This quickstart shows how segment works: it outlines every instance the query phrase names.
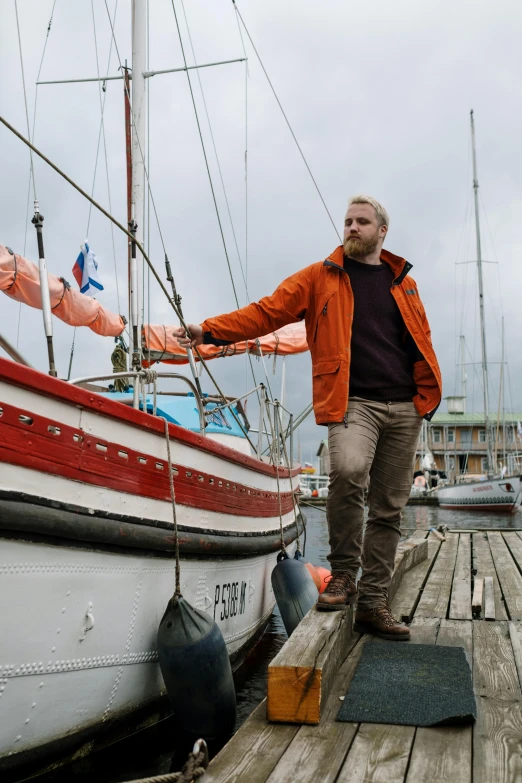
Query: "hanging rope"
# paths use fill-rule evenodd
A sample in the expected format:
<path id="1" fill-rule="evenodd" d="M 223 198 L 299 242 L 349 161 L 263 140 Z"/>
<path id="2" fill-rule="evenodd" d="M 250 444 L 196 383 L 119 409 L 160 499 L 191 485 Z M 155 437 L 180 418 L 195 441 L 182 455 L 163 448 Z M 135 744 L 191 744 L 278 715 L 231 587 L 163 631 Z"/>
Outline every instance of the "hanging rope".
<path id="1" fill-rule="evenodd" d="M 280 485 L 279 470 L 280 459 L 279 450 L 279 439 L 275 430 L 275 414 L 274 417 L 274 425 L 272 422 L 272 417 L 270 411 L 270 402 L 265 388 L 265 400 L 266 412 L 269 422 L 272 440 L 272 449 L 273 459 L 276 475 L 277 492 L 280 528 L 280 544 L 282 553 L 286 553 L 286 548 L 284 538 L 284 532 L 282 512 L 282 505 Z"/>
<path id="2" fill-rule="evenodd" d="M 168 421 L 164 417 L 164 427 L 167 450 L 168 471 L 173 520 L 174 532 L 175 571 L 175 590 L 172 601 L 176 604 L 181 595 L 180 570 L 179 538 L 178 533 L 176 509 L 175 493 L 171 455 L 169 428 Z"/>
<path id="3" fill-rule="evenodd" d="M 291 492 L 293 501 L 294 519 L 296 530 L 297 549 L 301 552 L 299 527 L 298 518 L 299 514 L 297 502 L 292 485 L 291 466 L 287 451 L 283 425 L 281 414 L 281 404 L 276 400 L 275 409 L 275 414 L 278 418 L 278 425 L 277 429 L 278 439 L 278 443 L 282 443 L 284 458 L 288 467 Z"/>

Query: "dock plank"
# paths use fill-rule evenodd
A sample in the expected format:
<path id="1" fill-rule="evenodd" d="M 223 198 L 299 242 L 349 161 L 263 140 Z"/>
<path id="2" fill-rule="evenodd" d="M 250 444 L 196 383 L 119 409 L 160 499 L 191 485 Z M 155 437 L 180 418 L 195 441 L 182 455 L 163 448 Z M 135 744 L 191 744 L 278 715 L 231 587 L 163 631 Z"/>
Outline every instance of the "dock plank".
<path id="1" fill-rule="evenodd" d="M 446 616 L 450 595 L 458 548 L 459 535 L 455 534 L 448 534 L 446 542 L 441 542 L 439 553 L 430 574 L 415 613 L 414 618 L 440 618 Z"/>
<path id="2" fill-rule="evenodd" d="M 482 532 L 473 534 L 472 544 L 473 556 L 473 563 L 476 574 L 475 578 L 484 578 L 490 575 L 493 579 L 493 584 L 495 603 L 495 615 L 497 620 L 507 620 L 507 615 L 502 598 L 501 590 L 486 534 Z"/>
<path id="3" fill-rule="evenodd" d="M 502 535 L 512 555 L 516 562 L 518 569 L 522 571 L 522 541 L 517 533 L 513 532 L 504 532 Z"/>
<path id="4" fill-rule="evenodd" d="M 298 731 L 300 726 L 289 724 L 271 724 L 266 721 L 266 698 L 248 718 L 241 728 L 213 760 L 204 775 L 204 783 L 265 783 L 270 774 Z"/>
<path id="5" fill-rule="evenodd" d="M 393 600 L 404 576 L 410 569 L 425 561 L 428 555 L 428 541 L 422 531 L 416 531 L 410 538 L 400 542 L 397 548 L 394 564 L 394 569 L 388 590 L 389 601 Z"/>
<path id="6" fill-rule="evenodd" d="M 404 622 L 411 622 L 416 607 L 440 547 L 440 540 L 434 539 L 428 539 L 428 554 L 427 559 L 423 561 L 405 573 L 396 593 L 391 605 L 392 611 L 395 617 Z"/>
<path id="7" fill-rule="evenodd" d="M 383 724 L 361 724 L 350 749 L 349 753 L 337 779 L 335 783 L 366 783 L 370 781 L 374 783 L 403 783 L 407 768 L 412 744 L 415 733 L 415 727 Z"/>
<path id="8" fill-rule="evenodd" d="M 483 605 L 484 595 L 484 578 L 474 578 L 474 586 L 472 600 L 472 611 L 477 617 L 481 614 Z"/>
<path id="9" fill-rule="evenodd" d="M 461 534 L 459 537 L 459 542 L 450 601 L 449 618 L 457 620 L 472 620 L 471 595 L 471 539 L 470 534 Z"/>
<path id="10" fill-rule="evenodd" d="M 522 690 L 522 624 L 520 623 L 511 621 L 508 624 L 509 633 L 519 680 L 519 684 Z"/>
<path id="11" fill-rule="evenodd" d="M 339 722 L 335 720 L 341 704 L 339 697 L 345 695 L 353 676 L 365 643 L 371 638 L 367 635 L 361 637 L 356 634 L 358 642 L 343 663 L 333 684 L 318 726 L 304 725 L 300 727 L 265 783 L 309 783 L 333 783 L 336 779 L 345 757 L 358 729 L 358 723 Z"/>
<path id="12" fill-rule="evenodd" d="M 520 739 L 522 735 L 522 696 L 507 622 L 485 622 L 475 621 L 473 625 L 473 674 L 478 716 L 473 735 L 473 783 L 518 783 L 522 778 L 522 753 Z"/>
<path id="13" fill-rule="evenodd" d="M 407 777 L 405 783 L 467 783 L 471 783 L 472 777 L 472 732 L 470 727 L 430 727 L 417 730 Z"/>
<path id="14" fill-rule="evenodd" d="M 488 539 L 489 545 L 500 583 L 506 606 L 508 612 L 511 620 L 522 620 L 522 576 L 518 569 L 508 548 L 500 532 L 488 532 Z"/>
<path id="15" fill-rule="evenodd" d="M 484 578 L 484 620 L 495 620 L 496 618 L 495 608 L 494 585 L 493 578 L 489 576 Z"/>
<path id="16" fill-rule="evenodd" d="M 472 783 L 472 726 L 452 727 L 440 727 L 418 728 L 415 737 L 406 783 L 419 783 L 424 780 L 433 783 Z M 463 647 L 469 662 L 472 667 L 472 622 L 441 619 L 436 641 L 439 645 Z"/>
<path id="17" fill-rule="evenodd" d="M 471 605 L 471 537 L 469 533 L 462 533 L 459 537 L 459 547 L 457 553 L 457 559 L 455 563 L 455 572 L 453 576 L 453 584 L 451 589 L 451 593 L 449 615 L 452 620 L 472 620 Z"/>

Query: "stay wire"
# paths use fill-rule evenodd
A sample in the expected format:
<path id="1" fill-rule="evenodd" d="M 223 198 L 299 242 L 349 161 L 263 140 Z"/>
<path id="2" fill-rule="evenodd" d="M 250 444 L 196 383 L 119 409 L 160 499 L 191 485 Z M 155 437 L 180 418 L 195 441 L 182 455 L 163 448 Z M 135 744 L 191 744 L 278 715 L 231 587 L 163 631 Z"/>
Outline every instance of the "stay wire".
<path id="1" fill-rule="evenodd" d="M 136 138 L 141 160 L 143 164 L 147 187 L 150 198 L 152 204 L 160 239 L 164 253 L 167 255 L 166 247 L 157 210 L 150 183 L 146 159 L 141 146 L 141 141 L 136 133 Z M 122 60 L 120 56 L 114 29 L 107 4 L 107 0 L 104 0 L 115 48 L 117 54 L 120 70 L 123 70 Z M 127 87 L 124 82 L 124 89 L 131 108 L 131 123 L 135 129 L 134 114 L 132 107 L 131 97 Z"/>
<path id="2" fill-rule="evenodd" d="M 204 108 L 209 129 L 218 170 L 234 241 L 244 284 L 246 297 L 248 303 L 250 302 L 247 275 L 244 269 L 239 248 L 224 180 L 207 105 L 199 71 L 197 71 L 197 76 L 201 93 Z M 193 58 L 195 64 L 197 64 L 197 60 L 183 0 L 181 0 L 182 9 Z M 257 382 L 250 353 L 247 350 L 247 357 L 254 383 L 257 387 Z M 267 384 L 272 395 L 267 371 L 263 361 Z M 258 391 L 257 393 L 258 403 L 261 404 L 261 399 Z M 232 272 L 229 263 L 228 266 L 232 280 Z M 239 303 L 236 295 L 236 303 L 239 308 Z M 225 253 L 227 253 L 226 245 L 225 247 Z M 217 206 L 215 201 L 216 208 L 217 212 Z"/>
<path id="3" fill-rule="evenodd" d="M 304 154 L 281 103 L 259 54 L 237 5 L 236 0 L 231 0 L 234 6 L 242 25 L 255 53 L 278 105 L 292 136 L 309 174 L 320 199 L 333 227 L 339 241 L 342 242 L 341 237 L 320 190 Z"/>
<path id="4" fill-rule="evenodd" d="M 34 141 L 35 135 L 36 114 L 37 108 L 37 102 L 40 78 L 52 24 L 56 4 L 56 0 L 54 0 L 49 21 L 48 24 L 42 53 L 41 57 L 36 81 L 35 96 L 33 112 L 33 117 L 32 134 L 28 137 Z M 32 176 L 32 169 L 31 167 L 29 176 L 26 213 L 29 215 L 30 196 Z M 24 257 L 26 252 L 27 235 L 28 231 L 28 222 L 26 222 L 24 241 Z"/>
<path id="5" fill-rule="evenodd" d="M 27 130 L 28 139 L 31 139 L 31 132 L 27 100 L 27 94 L 23 58 L 18 9 L 17 4 L 17 0 L 14 0 L 18 39 L 19 51 L 21 70 L 23 90 L 25 110 Z M 34 201 L 38 200 L 37 199 L 33 157 L 32 150 L 30 150 L 30 172 L 32 180 Z"/>
<path id="6" fill-rule="evenodd" d="M 103 142 L 109 210 L 112 214 L 112 201 L 110 183 L 105 125 L 104 113 L 107 96 L 107 92 L 104 92 L 104 96 L 102 100 L 102 86 L 100 80 L 99 60 L 98 53 L 96 28 L 94 6 L 94 0 L 91 0 L 91 4 L 96 61 L 101 118 L 98 139 L 91 194 L 94 195 L 95 184 L 97 172 L 98 160 L 102 136 Z M 111 222 L 111 234 L 113 253 L 113 258 L 118 312 L 121 313 L 121 308 L 116 259 L 116 254 L 114 232 L 114 228 Z M 107 76 L 109 75 L 113 45 L 113 40 L 111 37 L 107 67 Z M 88 236 L 90 224 L 92 208 L 92 204 L 89 204 L 89 210 L 86 234 Z M 115 23 L 118 6 L 118 0 L 115 0 L 113 23 Z"/>
<path id="7" fill-rule="evenodd" d="M 105 91 L 102 99 L 102 84 L 100 78 L 100 72 L 94 6 L 94 0 L 91 0 L 91 6 L 97 77 L 98 77 L 98 90 L 101 116 L 97 144 L 91 192 L 92 197 L 94 194 L 102 137 L 103 139 L 109 210 L 112 214 L 112 204 L 110 186 L 104 118 L 104 111 L 107 94 Z M 121 314 L 121 309 L 116 261 L 116 256 L 114 232 L 114 228 L 112 222 L 110 224 L 112 243 L 118 313 Z M 70 380 L 75 347 L 76 327 L 74 327 L 67 378 L 67 380 Z M 89 206 L 86 230 L 85 235 L 88 239 L 92 210 L 92 203 L 89 202 Z M 111 38 L 107 68 L 107 76 L 109 75 L 112 52 L 113 42 Z M 117 12 L 118 0 L 115 3 L 113 22 L 115 21 Z"/>
<path id="8" fill-rule="evenodd" d="M 237 308 L 240 307 L 232 271 L 221 219 L 219 211 L 214 187 L 205 146 L 195 99 L 189 72 L 190 71 L 186 70 L 187 79 L 199 135 L 203 154 L 216 214 L 226 259 Z M 174 0 L 171 0 L 172 7 L 185 69 L 187 69 L 187 61 L 177 15 L 175 7 Z"/>
<path id="9" fill-rule="evenodd" d="M 247 283 L 233 221 L 221 166 L 216 146 L 215 139 L 209 114 L 206 100 L 202 84 L 200 72 L 196 70 L 197 77 L 201 93 L 202 100 L 209 129 L 210 136 L 212 143 L 221 184 L 230 223 L 232 233 L 245 288 L 247 291 Z M 183 0 L 181 0 L 181 4 L 194 64 L 197 65 L 197 61 L 184 4 Z"/>
<path id="10" fill-rule="evenodd" d="M 17 0 L 14 0 L 18 42 L 22 81 L 26 119 L 28 137 L 31 139 L 31 132 L 29 118 L 27 99 L 27 95 L 21 38 L 20 26 L 18 13 Z M 29 215 L 31 186 L 32 185 L 34 201 L 36 201 L 36 189 L 34 171 L 34 165 L 32 152 L 31 149 L 29 153 L 30 161 L 30 168 L 27 201 L 26 214 Z M 16 347 L 19 347 L 20 328 L 21 324 L 22 307 L 21 302 L 19 305 L 17 331 Z M 24 248 L 23 252 L 25 257 L 26 252 L 28 229 L 28 222 L 26 220 L 24 240 Z M 48 31 L 51 28 L 49 23 Z"/>

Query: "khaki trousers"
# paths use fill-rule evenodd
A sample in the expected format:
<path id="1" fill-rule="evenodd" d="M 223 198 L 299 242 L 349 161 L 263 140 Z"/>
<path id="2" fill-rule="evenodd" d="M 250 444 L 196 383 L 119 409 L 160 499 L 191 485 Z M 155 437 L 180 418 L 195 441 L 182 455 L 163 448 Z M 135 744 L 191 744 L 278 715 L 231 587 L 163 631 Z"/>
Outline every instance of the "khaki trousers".
<path id="1" fill-rule="evenodd" d="M 363 572 L 359 584 L 358 607 L 365 609 L 383 605 L 386 601 L 400 535 L 401 513 L 408 499 L 412 484 L 414 460 L 422 421 L 412 402 L 376 402 L 352 396 L 349 401 L 347 423 L 328 424 L 328 439 L 330 462 L 330 476 L 327 510 L 331 553 L 328 557 L 333 570 L 347 570 L 355 577 L 361 564 Z M 363 539 L 364 491 L 368 487 L 369 514 Z"/>

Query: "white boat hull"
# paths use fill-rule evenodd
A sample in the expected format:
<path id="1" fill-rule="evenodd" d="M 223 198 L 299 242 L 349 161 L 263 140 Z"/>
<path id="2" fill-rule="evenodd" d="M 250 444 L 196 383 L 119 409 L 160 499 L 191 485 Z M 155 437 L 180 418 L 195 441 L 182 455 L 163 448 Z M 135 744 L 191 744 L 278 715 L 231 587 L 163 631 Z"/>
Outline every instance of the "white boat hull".
<path id="1" fill-rule="evenodd" d="M 0 771 L 24 764 L 64 741 L 70 748 L 88 732 L 95 736 L 116 719 L 156 701 L 165 692 L 155 651 L 158 624 L 174 589 L 173 520 L 164 421 L 0 359 L 0 615 Z M 237 657 L 263 627 L 275 605 L 270 576 L 283 538 L 292 553 L 297 530 L 293 496 L 298 484 L 298 472 L 272 466 L 175 425 L 169 425 L 180 546 L 182 594 L 192 605 L 209 613 L 220 626 L 231 658 Z"/>
<path id="2" fill-rule="evenodd" d="M 151 558 L 90 551 L 37 543 L 3 540 L 2 545 L 0 607 L 2 630 L 0 678 L 0 758 L 39 747 L 95 724 L 102 730 L 105 723 L 161 696 L 165 689 L 157 661 L 156 638 L 158 626 L 174 587 L 174 563 L 172 558 Z M 228 561 L 182 561 L 182 593 L 191 604 L 211 614 L 221 628 L 230 654 L 237 653 L 266 621 L 274 605 L 270 576 L 275 562 L 274 554 Z"/>
<path id="3" fill-rule="evenodd" d="M 514 513 L 520 508 L 522 492 L 520 477 L 507 477 L 509 478 L 469 482 L 442 487 L 437 492 L 440 509 L 485 511 L 507 513 Z"/>

